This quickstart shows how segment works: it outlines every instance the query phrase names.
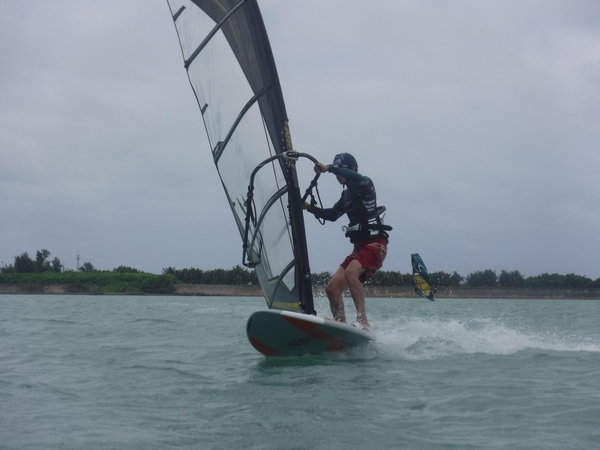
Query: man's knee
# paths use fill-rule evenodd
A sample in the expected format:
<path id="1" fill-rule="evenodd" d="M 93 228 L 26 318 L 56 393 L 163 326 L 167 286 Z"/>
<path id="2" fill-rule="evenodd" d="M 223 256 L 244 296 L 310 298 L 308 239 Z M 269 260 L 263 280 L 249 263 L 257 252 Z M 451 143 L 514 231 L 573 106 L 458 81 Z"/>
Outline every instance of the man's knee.
<path id="1" fill-rule="evenodd" d="M 359 281 L 361 276 L 366 270 L 359 262 L 355 260 L 345 269 L 344 274 L 347 282 L 350 283 L 354 282 Z"/>
<path id="2" fill-rule="evenodd" d="M 337 284 L 332 280 L 326 285 L 325 290 L 326 293 L 328 297 L 334 297 L 340 294 L 341 290 Z"/>

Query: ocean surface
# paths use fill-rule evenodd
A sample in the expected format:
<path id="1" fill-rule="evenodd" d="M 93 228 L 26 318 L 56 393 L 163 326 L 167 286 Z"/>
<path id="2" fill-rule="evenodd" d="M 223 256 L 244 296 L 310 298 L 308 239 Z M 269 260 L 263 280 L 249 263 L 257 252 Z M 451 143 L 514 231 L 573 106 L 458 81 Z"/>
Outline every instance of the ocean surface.
<path id="1" fill-rule="evenodd" d="M 486 449 L 600 449 L 600 301 L 440 299 L 433 303 L 418 299 L 369 299 L 368 312 L 377 338 L 375 344 L 360 351 L 278 359 L 261 356 L 247 343 L 245 321 L 253 311 L 266 308 L 262 298 L 146 296 L 0 296 L 0 449 Z M 317 299 L 317 310 L 327 314 L 326 299 Z"/>

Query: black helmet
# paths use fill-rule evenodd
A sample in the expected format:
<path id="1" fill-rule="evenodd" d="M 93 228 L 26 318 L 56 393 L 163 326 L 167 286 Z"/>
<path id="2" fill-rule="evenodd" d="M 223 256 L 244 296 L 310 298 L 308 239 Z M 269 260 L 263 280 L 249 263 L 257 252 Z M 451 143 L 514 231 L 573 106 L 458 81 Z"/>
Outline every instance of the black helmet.
<path id="1" fill-rule="evenodd" d="M 356 159 L 352 155 L 348 153 L 340 153 L 335 156 L 332 166 L 337 167 L 342 167 L 350 169 L 354 171 L 358 171 L 358 167 Z"/>

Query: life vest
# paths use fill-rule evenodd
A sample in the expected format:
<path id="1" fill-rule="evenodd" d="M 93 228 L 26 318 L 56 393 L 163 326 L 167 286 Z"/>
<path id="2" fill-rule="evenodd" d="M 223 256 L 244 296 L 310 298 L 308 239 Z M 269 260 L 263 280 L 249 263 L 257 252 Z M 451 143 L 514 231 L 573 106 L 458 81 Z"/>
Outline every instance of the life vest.
<path id="1" fill-rule="evenodd" d="M 389 236 L 387 232 L 393 229 L 392 227 L 383 223 L 382 216 L 386 210 L 385 206 L 379 206 L 371 216 L 366 218 L 358 223 L 344 227 L 345 235 L 353 243 L 375 238 L 384 238 L 388 240 Z"/>

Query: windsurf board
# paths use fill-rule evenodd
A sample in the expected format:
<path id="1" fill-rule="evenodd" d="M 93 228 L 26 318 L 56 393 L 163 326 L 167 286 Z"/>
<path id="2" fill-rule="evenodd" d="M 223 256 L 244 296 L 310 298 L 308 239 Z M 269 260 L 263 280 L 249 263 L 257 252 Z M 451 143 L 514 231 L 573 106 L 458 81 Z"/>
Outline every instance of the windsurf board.
<path id="1" fill-rule="evenodd" d="M 250 342 L 255 349 L 267 356 L 287 356 L 309 354 L 316 354 L 331 351 L 341 351 L 366 344 L 373 340 L 373 336 L 367 332 L 354 326 L 317 316 L 285 310 L 270 309 L 254 312 L 247 321 L 247 335 Z"/>

